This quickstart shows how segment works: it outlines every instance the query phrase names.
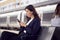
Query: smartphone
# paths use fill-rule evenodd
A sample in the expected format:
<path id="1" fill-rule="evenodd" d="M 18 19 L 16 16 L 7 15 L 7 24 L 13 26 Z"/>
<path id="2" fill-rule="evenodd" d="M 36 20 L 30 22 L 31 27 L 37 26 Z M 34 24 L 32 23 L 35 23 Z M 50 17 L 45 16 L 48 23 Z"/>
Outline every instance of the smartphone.
<path id="1" fill-rule="evenodd" d="M 17 20 L 20 24 L 20 20 L 17 19 Z"/>

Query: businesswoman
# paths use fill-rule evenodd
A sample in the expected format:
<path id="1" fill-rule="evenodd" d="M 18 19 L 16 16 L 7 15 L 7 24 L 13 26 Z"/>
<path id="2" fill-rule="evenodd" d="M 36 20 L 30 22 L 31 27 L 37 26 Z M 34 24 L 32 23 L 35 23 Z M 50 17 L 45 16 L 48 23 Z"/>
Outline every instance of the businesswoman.
<path id="1" fill-rule="evenodd" d="M 56 8 L 55 12 L 55 16 L 51 21 L 51 25 L 56 27 L 60 27 L 60 3 L 59 3 Z"/>
<path id="2" fill-rule="evenodd" d="M 7 32 L 6 31 L 2 33 L 1 40 L 36 40 L 40 31 L 41 34 L 41 29 L 40 22 L 41 20 L 38 15 L 35 9 L 32 5 L 28 5 L 25 9 L 28 22 L 26 24 L 23 22 L 21 22 L 19 23 L 21 27 L 20 26 L 20 31 L 18 35 L 13 33 Z"/>

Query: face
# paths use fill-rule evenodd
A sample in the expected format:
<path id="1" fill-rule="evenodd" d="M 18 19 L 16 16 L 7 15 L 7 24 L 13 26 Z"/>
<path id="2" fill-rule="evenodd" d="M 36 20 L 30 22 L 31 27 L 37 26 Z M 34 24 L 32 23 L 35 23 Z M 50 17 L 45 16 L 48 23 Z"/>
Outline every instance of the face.
<path id="1" fill-rule="evenodd" d="M 27 17 L 31 18 L 33 12 L 27 9 L 25 9 Z"/>

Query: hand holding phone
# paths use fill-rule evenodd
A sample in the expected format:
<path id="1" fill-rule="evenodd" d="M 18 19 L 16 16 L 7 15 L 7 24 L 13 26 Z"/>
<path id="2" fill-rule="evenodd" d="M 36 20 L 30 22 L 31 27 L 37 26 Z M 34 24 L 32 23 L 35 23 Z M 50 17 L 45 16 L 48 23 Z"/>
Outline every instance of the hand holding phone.
<path id="1" fill-rule="evenodd" d="M 17 19 L 17 20 L 20 24 L 20 20 Z"/>

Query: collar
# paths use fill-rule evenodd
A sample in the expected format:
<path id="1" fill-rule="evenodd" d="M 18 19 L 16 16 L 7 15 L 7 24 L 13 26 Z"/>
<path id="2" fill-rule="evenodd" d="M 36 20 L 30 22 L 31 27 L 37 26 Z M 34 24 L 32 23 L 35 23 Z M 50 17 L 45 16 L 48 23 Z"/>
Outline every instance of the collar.
<path id="1" fill-rule="evenodd" d="M 34 18 L 31 18 L 27 23 L 26 25 L 29 25 Z"/>

